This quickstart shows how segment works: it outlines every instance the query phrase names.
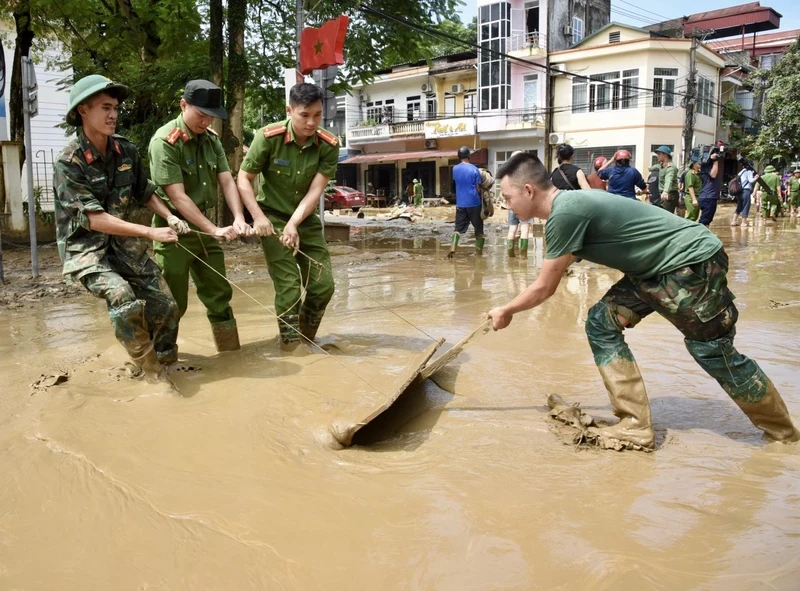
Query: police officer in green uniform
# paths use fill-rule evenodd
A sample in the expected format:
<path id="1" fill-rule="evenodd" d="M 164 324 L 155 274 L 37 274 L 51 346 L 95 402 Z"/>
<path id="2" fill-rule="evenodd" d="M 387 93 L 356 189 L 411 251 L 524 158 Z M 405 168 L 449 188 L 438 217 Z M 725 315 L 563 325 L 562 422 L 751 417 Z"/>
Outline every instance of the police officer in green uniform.
<path id="1" fill-rule="evenodd" d="M 764 219 L 771 217 L 777 221 L 777 216 L 780 211 L 780 204 L 779 191 L 781 179 L 773 165 L 768 165 L 764 170 L 762 177 L 765 184 L 769 187 L 770 191 L 768 191 L 763 187 L 761 187 L 761 214 Z"/>
<path id="2" fill-rule="evenodd" d="M 183 316 L 188 306 L 188 282 L 190 274 L 197 289 L 198 297 L 206 308 L 216 348 L 220 352 L 240 349 L 237 325 L 230 303 L 233 291 L 225 276 L 224 253 L 218 241 L 235 239 L 240 235 L 250 235 L 251 229 L 244 220 L 242 204 L 220 140 L 210 126 L 215 118 L 227 119 L 227 113 L 222 106 L 222 90 L 207 80 L 193 80 L 187 83 L 180 104 L 182 114 L 162 127 L 152 136 L 149 146 L 151 178 L 158 187 L 158 193 L 177 218 L 171 225 L 181 235 L 180 244 L 184 249 L 174 245 L 154 244 L 155 255 Z M 203 213 L 216 205 L 218 182 L 234 218 L 233 226 L 218 228 Z M 153 217 L 153 227 L 162 227 L 167 224 L 162 218 Z"/>
<path id="3" fill-rule="evenodd" d="M 275 291 L 275 302 L 282 349 L 288 351 L 296 349 L 303 337 L 313 341 L 335 288 L 330 270 L 330 257 L 317 211 L 320 198 L 329 180 L 335 176 L 339 150 L 337 137 L 319 126 L 322 115 L 322 90 L 314 84 L 302 83 L 291 87 L 287 109 L 288 119 L 265 127 L 257 132 L 238 173 L 238 185 L 242 199 L 253 218 L 253 229 L 262 239 L 262 246 Z M 253 191 L 252 182 L 259 173 L 261 178 L 257 200 Z M 321 268 L 294 250 L 301 250 L 319 263 Z M 305 296 L 303 300 L 301 286 L 305 286 Z"/>
<path id="4" fill-rule="evenodd" d="M 77 136 L 59 154 L 54 165 L 55 209 L 58 250 L 63 263 L 63 274 L 73 281 L 79 281 L 91 293 L 106 300 L 110 319 L 117 339 L 124 346 L 134 363 L 144 370 L 146 377 L 156 380 L 163 377 L 161 366 L 177 361 L 178 308 L 160 271 L 148 254 L 149 240 L 167 244 L 177 242 L 178 235 L 169 227 L 153 228 L 128 221 L 137 208 L 146 207 L 162 218 L 170 218 L 170 212 L 155 193 L 155 186 L 148 180 L 135 146 L 123 137 L 115 134 L 118 106 L 128 95 L 128 88 L 99 75 L 90 75 L 78 81 L 71 90 L 66 122 L 78 128 Z"/>

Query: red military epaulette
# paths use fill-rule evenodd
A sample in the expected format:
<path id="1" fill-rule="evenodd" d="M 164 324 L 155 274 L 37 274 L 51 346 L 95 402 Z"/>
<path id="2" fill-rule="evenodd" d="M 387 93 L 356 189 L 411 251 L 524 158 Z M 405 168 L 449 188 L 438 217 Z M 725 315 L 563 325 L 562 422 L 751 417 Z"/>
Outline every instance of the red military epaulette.
<path id="1" fill-rule="evenodd" d="M 119 144 L 120 143 L 115 140 L 111 140 L 113 141 L 113 147 L 114 151 L 118 154 L 121 154 L 121 148 Z"/>
<path id="2" fill-rule="evenodd" d="M 209 127 L 205 130 L 209 132 L 213 135 L 218 137 L 218 134 L 213 128 Z"/>
<path id="3" fill-rule="evenodd" d="M 178 139 L 182 139 L 184 141 L 188 141 L 189 138 L 188 133 L 175 126 L 164 138 L 164 140 L 171 145 L 175 145 Z"/>
<path id="4" fill-rule="evenodd" d="M 333 146 L 338 146 L 338 139 L 335 135 L 331 133 L 326 130 L 317 128 L 317 135 L 327 143 Z"/>
<path id="5" fill-rule="evenodd" d="M 91 148 L 87 148 L 83 153 L 84 160 L 85 160 L 87 164 L 91 165 L 94 161 L 95 159 L 93 154 Z"/>
<path id="6" fill-rule="evenodd" d="M 283 123 L 278 123 L 263 128 L 262 131 L 265 138 L 269 138 L 277 136 L 282 134 L 288 130 Z"/>

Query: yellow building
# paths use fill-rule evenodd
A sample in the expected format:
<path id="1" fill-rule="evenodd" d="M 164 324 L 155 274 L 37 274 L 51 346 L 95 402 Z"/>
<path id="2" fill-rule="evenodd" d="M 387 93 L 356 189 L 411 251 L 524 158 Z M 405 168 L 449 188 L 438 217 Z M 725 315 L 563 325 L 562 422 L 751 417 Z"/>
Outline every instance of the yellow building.
<path id="1" fill-rule="evenodd" d="M 399 65 L 377 73 L 372 85 L 356 87 L 356 92 L 346 98 L 346 142 L 349 150 L 359 150 L 361 154 L 351 155 L 340 163 L 340 167 L 354 167 L 356 171 L 348 176 L 357 179 L 358 189 L 383 195 L 391 200 L 402 194 L 413 178 L 422 180 L 425 197 L 452 196 L 452 167 L 458 163 L 455 152 L 464 144 L 476 151 L 471 161 L 478 166 L 486 165 L 487 153 L 476 134 L 476 119 L 478 108 L 476 101 L 477 79 L 475 51 L 435 58 L 429 66 L 425 63 Z"/>
<path id="2" fill-rule="evenodd" d="M 575 148 L 575 163 L 589 173 L 593 158 L 600 156 L 610 157 L 617 149 L 624 148 L 633 154 L 633 164 L 647 177 L 647 170 L 655 161 L 654 149 L 665 144 L 673 150 L 673 159 L 677 164 L 683 161 L 684 98 L 689 73 L 692 40 L 688 38 L 666 38 L 636 27 L 611 23 L 568 50 L 550 53 L 550 65 L 555 70 L 552 132 L 548 140 L 551 145 L 568 143 Z M 725 64 L 721 57 L 702 43 L 696 49 L 696 95 L 694 132 L 691 145 L 712 144 L 716 140 L 720 97 L 719 73 Z"/>

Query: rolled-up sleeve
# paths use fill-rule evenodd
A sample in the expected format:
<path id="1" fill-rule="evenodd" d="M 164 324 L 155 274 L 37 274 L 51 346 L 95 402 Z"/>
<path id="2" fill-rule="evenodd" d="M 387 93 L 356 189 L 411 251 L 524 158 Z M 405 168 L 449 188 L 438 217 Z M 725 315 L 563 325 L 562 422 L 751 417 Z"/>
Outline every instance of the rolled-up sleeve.
<path id="1" fill-rule="evenodd" d="M 55 195 L 60 205 L 65 212 L 87 230 L 91 230 L 89 222 L 88 213 L 93 212 L 105 212 L 103 206 L 93 193 L 79 163 L 76 162 L 74 156 L 68 161 L 60 159 L 55 163 L 54 177 Z"/>

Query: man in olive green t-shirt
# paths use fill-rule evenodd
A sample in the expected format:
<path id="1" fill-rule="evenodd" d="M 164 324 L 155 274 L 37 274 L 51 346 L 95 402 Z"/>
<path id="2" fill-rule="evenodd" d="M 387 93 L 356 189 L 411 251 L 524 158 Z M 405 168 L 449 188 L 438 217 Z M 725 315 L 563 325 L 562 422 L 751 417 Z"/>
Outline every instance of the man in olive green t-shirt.
<path id="1" fill-rule="evenodd" d="M 257 132 L 240 169 L 237 181 L 242 198 L 253 218 L 255 232 L 261 237 L 263 250 L 275 291 L 275 303 L 282 351 L 293 351 L 304 339 L 313 342 L 334 289 L 330 258 L 317 210 L 320 198 L 329 180 L 335 176 L 339 152 L 338 137 L 319 127 L 322 114 L 322 90 L 314 84 L 302 83 L 294 86 L 290 91 L 287 120 L 267 126 Z M 258 198 L 253 193 L 252 182 L 260 173 L 261 177 Z M 299 253 L 298 248 L 315 262 Z"/>
<path id="2" fill-rule="evenodd" d="M 678 180 L 677 169 L 672 162 L 672 154 L 671 149 L 667 146 L 661 146 L 656 150 L 659 166 L 658 188 L 660 195 L 661 203 L 661 207 L 673 214 L 679 203 Z"/>
<path id="3" fill-rule="evenodd" d="M 176 217 L 174 229 L 181 235 L 179 246 L 154 243 L 154 254 L 183 317 L 188 305 L 188 283 L 190 274 L 196 286 L 198 297 L 205 306 L 217 350 L 221 352 L 240 349 L 237 326 L 230 303 L 233 291 L 225 276 L 224 255 L 218 241 L 235 239 L 240 235 L 249 235 L 251 230 L 244 220 L 243 209 L 221 142 L 210 126 L 215 118 L 228 118 L 222 103 L 222 90 L 207 80 L 192 80 L 187 83 L 181 103 L 181 114 L 155 132 L 149 144 L 150 174 L 158 193 Z M 234 218 L 233 226 L 219 228 L 203 214 L 217 204 L 217 183 L 221 187 Z M 167 224 L 161 217 L 154 216 L 152 225 L 159 228 Z"/>
<path id="4" fill-rule="evenodd" d="M 791 209 L 791 214 L 794 215 L 798 213 L 798 207 L 800 207 L 800 169 L 796 169 L 788 180 L 789 202 Z"/>
<path id="5" fill-rule="evenodd" d="M 655 311 L 683 333 L 687 349 L 701 367 L 716 380 L 756 426 L 774 440 L 789 442 L 800 441 L 800 436 L 777 389 L 755 362 L 737 351 L 733 344 L 738 313 L 733 294 L 727 287 L 728 258 L 719 239 L 705 227 L 643 203 L 598 191 L 560 191 L 551 184 L 544 166 L 534 155 L 523 153 L 511 157 L 497 173 L 507 205 L 521 218 L 547 218 L 545 233 L 547 251 L 538 279 L 511 302 L 488 312 L 495 330 L 507 327 L 515 313 L 538 306 L 554 293 L 568 266 L 578 257 L 622 271 L 624 275 L 589 312 L 586 325 L 587 337 L 619 423 L 614 426 L 590 430 L 591 439 L 604 448 L 654 449 L 655 440 L 649 403 L 640 371 L 621 333 Z"/>
<path id="6" fill-rule="evenodd" d="M 780 212 L 781 206 L 780 198 L 779 194 L 781 179 L 773 165 L 768 165 L 764 170 L 764 174 L 760 176 L 769 189 L 767 191 L 762 185 L 761 190 L 761 213 L 763 218 L 772 217 L 773 220 L 777 221 L 777 217 Z"/>
<path id="7" fill-rule="evenodd" d="M 702 186 L 702 181 L 699 175 L 700 165 L 699 160 L 693 159 L 687 172 L 684 178 L 685 204 L 686 210 L 685 218 L 694 221 L 698 221 L 700 212 L 698 200 Z"/>

